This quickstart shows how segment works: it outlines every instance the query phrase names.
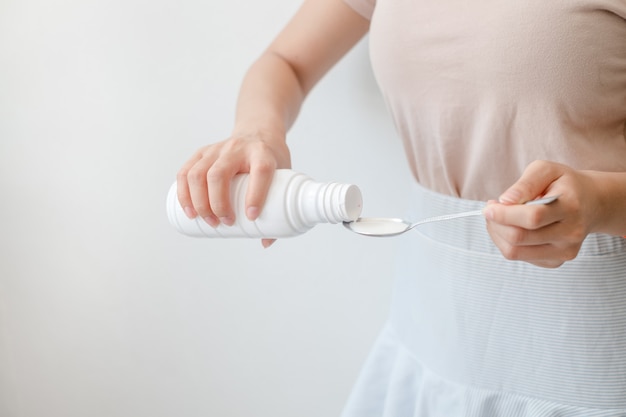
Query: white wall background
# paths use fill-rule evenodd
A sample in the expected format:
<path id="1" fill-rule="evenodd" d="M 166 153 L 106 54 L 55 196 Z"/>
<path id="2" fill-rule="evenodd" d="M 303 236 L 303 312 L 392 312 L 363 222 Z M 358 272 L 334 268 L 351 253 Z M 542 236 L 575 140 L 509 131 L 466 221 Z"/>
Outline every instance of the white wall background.
<path id="1" fill-rule="evenodd" d="M 351 234 L 338 225 L 323 225 L 298 238 L 282 240 L 265 251 L 257 240 L 196 240 L 179 235 L 168 225 L 164 209 L 164 196 L 180 165 L 198 146 L 225 138 L 230 131 L 237 88 L 245 70 L 299 5 L 299 0 L 176 0 L 0 0 L 0 401 L 0 417 L 316 416 L 338 416 L 367 352 L 385 318 L 390 292 L 394 240 L 370 239 Z M 401 215 L 405 208 L 402 190 L 409 178 L 401 148 L 369 70 L 367 46 L 364 41 L 313 91 L 290 138 L 294 168 L 318 179 L 358 183 L 364 195 L 366 215 Z"/>

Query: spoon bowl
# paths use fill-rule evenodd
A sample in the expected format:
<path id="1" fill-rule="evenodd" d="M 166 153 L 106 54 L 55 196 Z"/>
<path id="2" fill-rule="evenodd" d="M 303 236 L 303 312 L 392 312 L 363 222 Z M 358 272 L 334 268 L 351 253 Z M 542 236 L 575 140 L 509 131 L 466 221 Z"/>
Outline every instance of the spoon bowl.
<path id="1" fill-rule="evenodd" d="M 378 237 L 388 237 L 400 235 L 420 225 L 429 223 L 482 215 L 483 210 L 475 210 L 471 211 L 430 217 L 413 223 L 397 218 L 387 218 L 369 217 L 359 218 L 355 221 L 343 223 L 346 228 L 356 233 L 367 236 Z M 551 203 L 558 199 L 559 195 L 545 197 L 527 202 L 526 205 L 546 205 Z"/>

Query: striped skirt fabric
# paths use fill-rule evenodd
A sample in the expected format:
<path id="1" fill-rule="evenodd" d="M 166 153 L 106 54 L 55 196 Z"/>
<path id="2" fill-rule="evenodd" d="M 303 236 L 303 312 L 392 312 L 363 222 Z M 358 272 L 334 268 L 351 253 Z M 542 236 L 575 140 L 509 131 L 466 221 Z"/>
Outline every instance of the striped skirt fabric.
<path id="1" fill-rule="evenodd" d="M 483 217 L 478 217 L 424 225 L 398 238 L 398 255 L 393 298 L 389 319 L 376 342 L 344 410 L 343 417 L 595 417 L 626 417 L 626 239 L 604 235 L 589 235 L 577 258 L 556 269 L 543 269 L 524 262 L 505 261 L 487 234 Z M 415 185 L 410 213 L 413 221 L 428 216 L 480 209 L 485 203 L 441 195 Z"/>

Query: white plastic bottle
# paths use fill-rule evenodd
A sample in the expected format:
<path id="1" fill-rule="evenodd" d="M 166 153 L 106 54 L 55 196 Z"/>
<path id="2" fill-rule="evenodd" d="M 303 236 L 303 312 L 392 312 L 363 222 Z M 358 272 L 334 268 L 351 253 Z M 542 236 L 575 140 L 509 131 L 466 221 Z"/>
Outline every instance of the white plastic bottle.
<path id="1" fill-rule="evenodd" d="M 255 221 L 250 221 L 245 215 L 245 194 L 247 189 L 249 174 L 239 174 L 233 179 L 230 190 L 231 202 L 236 218 L 234 226 L 220 225 L 216 228 L 211 227 L 202 218 L 188 219 L 178 201 L 175 182 L 170 188 L 167 199 L 167 210 L 169 221 L 180 233 L 195 237 L 217 237 L 282 238 L 300 235 L 320 223 L 337 223 L 356 220 L 360 215 L 362 207 L 362 197 L 359 188 L 354 185 L 337 183 L 320 183 L 301 173 L 286 169 L 278 169 L 275 173 L 260 215 Z"/>

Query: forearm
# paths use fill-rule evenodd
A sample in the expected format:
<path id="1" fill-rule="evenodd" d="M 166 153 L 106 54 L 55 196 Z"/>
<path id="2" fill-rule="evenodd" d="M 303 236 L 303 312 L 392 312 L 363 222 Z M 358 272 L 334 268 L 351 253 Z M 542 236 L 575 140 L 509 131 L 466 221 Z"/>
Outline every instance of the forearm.
<path id="1" fill-rule="evenodd" d="M 238 98 L 233 136 L 243 135 L 262 132 L 268 137 L 284 139 L 286 132 L 295 121 L 306 93 L 291 65 L 277 54 L 267 51 L 249 69 L 242 84 Z"/>

